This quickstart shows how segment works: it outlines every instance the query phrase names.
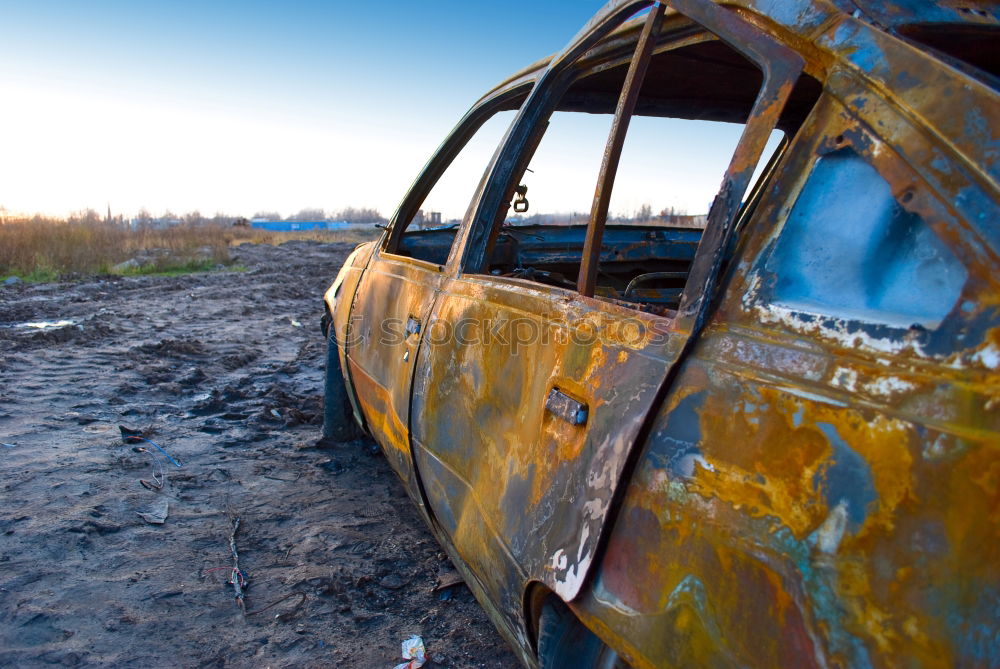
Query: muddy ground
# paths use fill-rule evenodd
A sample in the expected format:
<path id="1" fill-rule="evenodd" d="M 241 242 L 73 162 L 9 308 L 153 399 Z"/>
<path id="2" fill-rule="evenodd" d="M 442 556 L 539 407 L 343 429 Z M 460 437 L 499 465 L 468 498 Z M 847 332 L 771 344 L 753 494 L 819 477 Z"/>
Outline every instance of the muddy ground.
<path id="1" fill-rule="evenodd" d="M 392 667 L 400 661 L 400 643 L 412 634 L 422 635 L 433 667 L 516 667 L 518 663 L 464 586 L 434 591 L 452 568 L 410 503 L 391 470 L 370 443 L 354 442 L 318 449 L 324 343 L 318 327 L 322 294 L 350 250 L 350 245 L 292 241 L 279 247 L 243 245 L 232 254 L 248 270 L 169 277 L 100 277 L 56 284 L 0 286 L 0 491 L 0 666 Z M 229 540 L 234 516 L 241 520 L 235 543 L 246 582 L 246 617 L 235 603 Z M 183 465 L 178 469 L 147 442 L 123 443 L 118 425 L 139 430 Z M 169 512 L 163 524 L 151 524 L 138 515 L 163 510 Z M 41 330 L 24 323 L 71 321 Z M 158 491 L 156 474 L 162 470 L 165 484 Z"/>

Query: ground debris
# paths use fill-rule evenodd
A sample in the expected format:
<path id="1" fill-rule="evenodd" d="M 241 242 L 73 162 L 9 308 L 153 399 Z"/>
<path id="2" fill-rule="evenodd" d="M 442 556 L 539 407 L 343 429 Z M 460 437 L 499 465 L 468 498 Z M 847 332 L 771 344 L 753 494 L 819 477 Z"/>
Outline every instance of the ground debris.
<path id="1" fill-rule="evenodd" d="M 232 520 L 233 528 L 229 538 L 229 545 L 233 561 L 233 565 L 229 583 L 233 586 L 235 593 L 235 600 L 242 613 L 246 615 L 246 610 L 244 588 L 247 582 L 245 575 L 239 567 L 239 557 L 236 545 L 236 536 L 239 530 L 241 520 L 238 515 Z"/>
<path id="2" fill-rule="evenodd" d="M 511 668 L 519 665 L 466 588 L 456 588 L 446 603 L 432 590 L 443 556 L 388 466 L 369 440 L 335 444 L 330 451 L 301 446 L 318 441 L 324 352 L 322 338 L 308 325 L 318 320 L 319 299 L 353 245 L 294 243 L 282 247 L 239 246 L 231 252 L 250 272 L 80 280 L 58 284 L 26 284 L 4 291 L 0 319 L 10 322 L 71 320 L 87 326 L 62 338 L 34 341 L 35 332 L 0 328 L 0 443 L 8 478 L 1 483 L 0 607 L 8 617 L 0 628 L 0 666 L 39 667 L 47 661 L 79 662 L 85 666 L 338 666 L 385 669 L 399 662 L 399 640 L 419 633 L 432 651 L 445 650 L 452 666 Z M 109 438 L 120 422 L 155 441 L 184 466 L 179 470 L 153 446 L 142 441 L 109 447 Z M 224 552 L 233 533 L 246 608 L 245 623 L 235 624 L 232 550 Z M 146 489 L 135 480 L 148 479 L 154 454 L 167 477 L 163 490 Z M 135 514 L 152 512 L 157 502 L 168 502 L 169 522 L 150 526 Z M 289 327 L 290 317 L 308 327 Z"/>
<path id="3" fill-rule="evenodd" d="M 167 499 L 159 500 L 148 512 L 136 512 L 145 522 L 152 524 L 164 524 L 169 512 L 169 505 Z"/>

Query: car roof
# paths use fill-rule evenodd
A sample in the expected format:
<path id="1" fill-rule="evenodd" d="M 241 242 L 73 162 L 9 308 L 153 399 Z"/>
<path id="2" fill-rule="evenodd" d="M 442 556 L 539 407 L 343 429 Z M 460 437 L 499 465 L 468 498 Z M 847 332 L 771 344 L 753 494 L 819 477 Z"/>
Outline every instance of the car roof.
<path id="1" fill-rule="evenodd" d="M 867 0 L 711 0 L 717 4 L 745 9 L 772 22 L 777 27 L 786 29 L 805 38 L 815 38 L 817 30 L 840 15 L 862 18 L 875 27 L 887 32 L 905 36 L 919 31 L 938 30 L 949 30 L 964 36 L 969 28 L 977 28 L 996 33 L 996 39 L 1000 39 L 1000 4 L 995 0 L 965 0 L 952 6 L 932 0 L 899 0 L 887 2 Z M 528 81 L 537 79 L 552 63 L 566 54 L 574 44 L 580 41 L 607 18 L 631 3 L 627 0 L 611 0 L 596 13 L 561 52 L 542 58 L 507 77 L 481 98 L 486 99 Z M 611 36 L 624 36 L 630 33 L 638 33 L 642 23 L 642 17 L 634 17 L 617 28 Z M 676 14 L 675 10 L 668 7 L 665 15 Z"/>
<path id="2" fill-rule="evenodd" d="M 981 47 L 1000 41 L 1000 3 L 979 0 L 949 6 L 925 0 L 899 0 L 889 3 L 866 0 L 706 0 L 735 9 L 763 30 L 794 46 L 806 60 L 804 72 L 818 82 L 827 82 L 832 72 L 846 73 L 885 100 L 950 148 L 953 156 L 970 169 L 977 188 L 976 205 L 962 213 L 979 231 L 995 263 L 1000 259 L 1000 232 L 995 225 L 995 214 L 1000 188 L 1000 153 L 995 135 L 1000 92 L 995 49 Z M 634 0 L 610 0 L 585 25 L 561 52 L 540 60 L 509 76 L 479 100 L 475 106 L 533 84 L 549 69 L 577 59 L 593 41 L 593 34 L 612 17 L 626 18 L 644 7 Z M 595 62 L 635 42 L 644 19 L 637 16 L 625 21 L 601 41 L 600 46 L 587 53 L 586 59 Z M 976 63 L 962 63 L 961 49 L 973 56 L 986 52 L 988 71 L 977 70 Z M 963 182 L 948 183 L 944 194 L 955 203 L 974 201 L 967 193 L 951 192 Z M 669 8 L 664 20 L 681 27 L 685 19 Z M 953 36 L 952 42 L 933 42 L 933 36 Z M 948 47 L 960 50 L 957 59 L 949 56 Z M 940 105 L 940 96 L 946 94 L 949 104 Z M 941 94 L 928 95 L 928 85 Z M 863 97 L 851 103 L 864 104 Z"/>

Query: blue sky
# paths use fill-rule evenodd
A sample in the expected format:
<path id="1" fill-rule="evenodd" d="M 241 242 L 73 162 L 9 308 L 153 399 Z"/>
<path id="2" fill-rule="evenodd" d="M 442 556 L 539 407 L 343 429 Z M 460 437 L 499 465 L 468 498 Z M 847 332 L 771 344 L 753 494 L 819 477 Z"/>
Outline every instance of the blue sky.
<path id="1" fill-rule="evenodd" d="M 273 208 L 286 215 L 305 207 L 375 206 L 388 215 L 430 153 L 472 101 L 507 74 L 563 46 L 602 3 L 593 1 L 477 3 L 203 2 L 39 2 L 0 2 L 0 93 L 6 118 L 0 126 L 6 153 L 0 172 L 0 204 L 11 211 L 63 214 L 86 207 L 119 209 L 128 214 L 138 209 L 244 213 Z"/>
<path id="2" fill-rule="evenodd" d="M 563 47 L 603 3 L 596 0 L 413 3 L 264 2 L 0 2 L 0 139 L 5 153 L 0 165 L 0 206 L 12 213 L 40 213 L 62 216 L 88 207 L 131 216 L 141 207 L 154 212 L 250 215 L 273 210 L 287 216 L 305 208 L 375 207 L 388 217 L 425 161 L 472 102 L 507 75 Z M 684 128 L 671 147 L 678 195 L 659 200 L 645 195 L 660 188 L 653 181 L 629 194 L 621 179 L 615 189 L 623 213 L 651 199 L 655 209 L 675 204 L 691 213 L 703 213 L 720 178 L 734 134 L 703 128 Z M 579 174 L 560 174 L 553 168 L 535 178 L 553 208 L 576 209 L 591 196 L 597 165 L 580 165 Z M 699 189 L 680 182 L 691 175 L 691 162 L 682 161 L 678 142 L 688 142 L 692 158 L 700 161 L 711 141 L 719 143 L 723 168 L 711 164 Z M 472 157 L 464 189 L 475 183 L 493 148 L 491 144 Z M 553 153 L 576 150 L 578 141 L 568 135 Z M 603 136 L 587 149 L 599 159 Z M 444 214 L 460 215 L 467 199 Z"/>

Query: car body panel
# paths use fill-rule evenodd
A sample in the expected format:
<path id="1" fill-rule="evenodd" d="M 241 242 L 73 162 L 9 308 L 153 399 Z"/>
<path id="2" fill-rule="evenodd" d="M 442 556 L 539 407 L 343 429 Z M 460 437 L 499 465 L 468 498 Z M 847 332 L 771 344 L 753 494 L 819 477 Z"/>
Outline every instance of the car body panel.
<path id="1" fill-rule="evenodd" d="M 526 580 L 539 579 L 571 599 L 585 575 L 630 446 L 654 400 L 661 379 L 680 353 L 685 334 L 672 331 L 665 320 L 596 300 L 578 300 L 566 291 L 529 282 L 469 275 L 446 284 L 431 322 L 468 324 L 460 337 L 425 340 L 414 390 L 414 446 L 432 510 L 463 554 L 492 556 L 481 564 L 479 577 L 511 613 L 519 610 Z M 584 424 L 575 424 L 547 406 L 552 393 L 566 395 L 588 412 Z M 482 551 L 481 541 L 487 536 L 503 550 Z"/>
<path id="2" fill-rule="evenodd" d="M 351 338 L 347 341 L 346 354 L 349 373 L 358 390 L 357 397 L 367 424 L 372 434 L 382 447 L 392 467 L 405 482 L 412 497 L 419 501 L 412 464 L 409 429 L 410 392 L 418 345 L 442 277 L 440 267 L 429 263 L 376 251 L 358 284 L 355 300 L 351 312 Z"/>
<path id="3" fill-rule="evenodd" d="M 334 323 L 349 339 L 345 367 L 362 416 L 470 586 L 527 666 L 532 666 L 540 601 L 550 592 L 568 602 L 578 618 L 634 666 L 1000 666 L 996 612 L 1000 603 L 1000 201 L 1000 96 L 988 81 L 903 35 L 919 19 L 997 28 L 1000 18 L 982 2 L 961 11 L 918 2 L 736 0 L 725 5 L 679 0 L 672 5 L 716 29 L 724 40 L 775 65 L 714 206 L 677 317 L 665 318 L 526 280 L 490 276 L 484 272 L 491 223 L 512 198 L 509 186 L 551 101 L 553 81 L 582 55 L 586 61 L 603 26 L 636 10 L 637 2 L 611 1 L 561 53 L 516 74 L 479 101 L 423 171 L 399 212 L 418 207 L 442 168 L 502 96 L 528 95 L 475 193 L 449 252 L 439 265 L 393 255 L 405 222 L 397 214 L 377 253 L 350 271 L 352 306 L 337 301 Z M 798 221 L 815 211 L 816 227 L 840 206 L 856 213 L 881 202 L 895 226 L 857 277 L 807 272 L 825 256 Z M 779 121 L 799 68 L 822 83 L 821 93 L 746 217 L 736 215 L 767 135 Z M 372 334 L 386 317 L 401 327 L 412 316 L 423 328 L 396 346 L 373 345 Z M 816 181 L 843 168 L 847 184 L 869 182 L 853 200 Z M 531 251 L 535 260 L 573 244 L 577 230 L 566 229 Z M 634 45 L 641 18 L 604 37 L 608 44 Z M 626 243 L 611 230 L 607 239 L 637 257 L 662 243 Z M 924 254 L 906 254 L 920 241 Z"/>
<path id="4" fill-rule="evenodd" d="M 826 97 L 821 98 L 745 235 L 741 255 L 725 285 L 724 298 L 664 403 L 640 458 L 591 590 L 571 605 L 583 621 L 615 640 L 634 666 L 994 666 L 1000 662 L 995 607 L 1000 598 L 1000 478 L 1000 378 L 995 352 L 1000 330 L 996 260 L 983 224 L 996 226 L 996 183 L 979 181 L 975 170 L 962 170 L 965 152 L 980 152 L 956 140 L 941 141 L 919 120 L 888 104 L 852 75 L 830 77 Z M 911 214 L 921 217 L 962 263 L 967 273 L 940 322 L 927 328 L 878 322 L 878 317 L 822 316 L 772 303 L 774 280 L 768 262 L 803 185 L 820 159 L 846 149 L 870 162 Z M 921 177 L 936 172 L 938 179 L 916 187 Z M 959 196 L 983 188 L 980 198 Z M 932 155 L 939 170 L 927 169 Z"/>

